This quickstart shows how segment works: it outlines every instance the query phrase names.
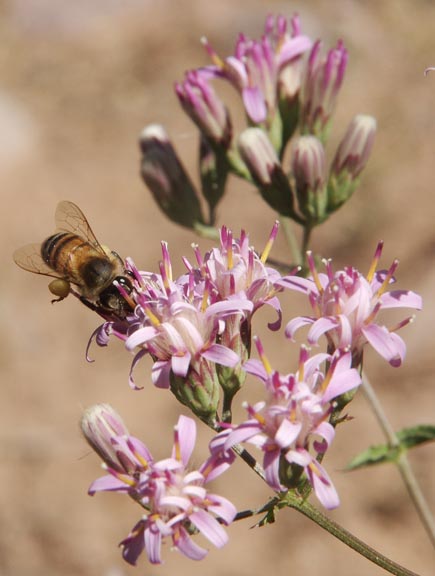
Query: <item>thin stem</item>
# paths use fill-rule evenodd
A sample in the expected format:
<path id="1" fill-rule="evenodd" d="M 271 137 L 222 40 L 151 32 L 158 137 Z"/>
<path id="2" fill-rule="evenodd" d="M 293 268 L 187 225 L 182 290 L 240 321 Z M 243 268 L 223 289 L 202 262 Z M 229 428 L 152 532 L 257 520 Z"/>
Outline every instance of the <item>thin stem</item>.
<path id="1" fill-rule="evenodd" d="M 257 475 L 265 482 L 266 482 L 265 474 L 263 469 L 251 454 L 239 444 L 236 444 L 232 446 L 233 451 L 240 456 Z"/>
<path id="2" fill-rule="evenodd" d="M 292 254 L 292 261 L 297 265 L 302 265 L 303 257 L 298 245 L 290 219 L 281 216 L 279 219 Z"/>
<path id="3" fill-rule="evenodd" d="M 428 505 L 418 483 L 409 461 L 406 452 L 402 451 L 395 463 L 398 468 L 408 492 L 420 519 L 430 539 L 433 546 L 435 547 L 435 521 L 429 510 Z M 388 443 L 392 447 L 400 447 L 400 442 L 394 430 L 388 420 L 380 402 L 366 375 L 363 372 L 363 383 L 362 388 L 366 398 L 372 409 L 383 431 Z"/>
<path id="4" fill-rule="evenodd" d="M 418 576 L 417 574 L 403 567 L 379 553 L 335 522 L 324 515 L 316 508 L 306 501 L 301 502 L 295 499 L 288 500 L 288 506 L 297 510 L 351 548 L 385 570 L 396 576 Z"/>
<path id="5" fill-rule="evenodd" d="M 310 237 L 311 239 L 311 233 L 313 229 L 310 225 L 306 224 L 304 227 L 303 235 L 302 250 L 303 257 L 304 263 L 305 264 L 306 257 L 306 253 L 309 247 Z"/>

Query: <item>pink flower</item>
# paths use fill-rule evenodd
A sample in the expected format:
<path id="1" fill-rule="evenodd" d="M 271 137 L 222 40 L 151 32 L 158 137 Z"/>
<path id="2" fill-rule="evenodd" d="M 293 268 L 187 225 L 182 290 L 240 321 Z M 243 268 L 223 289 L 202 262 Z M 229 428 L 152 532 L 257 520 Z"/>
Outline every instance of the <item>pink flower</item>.
<path id="1" fill-rule="evenodd" d="M 356 366 L 360 363 L 364 345 L 368 342 L 375 350 L 393 366 L 400 366 L 405 357 L 406 346 L 403 340 L 396 334 L 397 330 L 410 322 L 412 318 L 408 317 L 395 326 L 390 328 L 377 322 L 379 311 L 392 308 L 422 308 L 422 298 L 412 291 L 400 290 L 388 291 L 388 287 L 395 282 L 394 274 L 398 266 L 398 260 L 394 261 L 388 270 L 375 271 L 381 255 L 383 244 L 379 242 L 370 270 L 365 278 L 356 268 L 349 267 L 334 273 L 330 261 L 325 261 L 326 274 L 317 273 L 313 258 L 309 253 L 309 264 L 312 276 L 307 279 L 294 277 L 284 279 L 278 283 L 284 287 L 296 290 L 307 294 L 315 316 L 296 317 L 287 324 L 286 335 L 292 339 L 299 328 L 309 325 L 308 340 L 309 344 L 316 344 L 322 335 L 326 335 L 330 350 L 350 348 Z"/>
<path id="2" fill-rule="evenodd" d="M 156 564 L 161 563 L 161 545 L 166 538 L 170 538 L 174 547 L 190 559 L 201 560 L 208 552 L 192 539 L 192 532 L 199 531 L 215 546 L 221 548 L 229 539 L 221 523 L 230 524 L 236 515 L 236 509 L 230 501 L 216 494 L 208 492 L 205 485 L 227 469 L 236 456 L 223 450 L 223 441 L 213 440 L 210 446 L 210 456 L 198 470 L 189 470 L 188 465 L 196 440 L 196 425 L 192 419 L 180 416 L 174 432 L 174 444 L 170 458 L 154 462 L 146 446 L 126 433 L 121 436 L 116 436 L 116 430 L 109 426 L 105 427 L 107 434 L 104 445 L 109 441 L 116 449 L 119 462 L 132 462 L 132 458 L 136 459 L 136 466 L 112 467 L 113 457 L 105 465 L 108 475 L 95 481 L 88 490 L 91 495 L 98 491 L 115 491 L 127 494 L 142 507 L 142 517 L 127 537 L 121 543 L 124 559 L 129 563 L 135 565 L 140 554 L 145 551 L 150 562 Z M 101 437 L 89 439 L 89 430 L 95 429 L 86 422 L 94 417 L 95 411 L 101 427 L 101 408 L 97 406 L 87 411 L 82 422 L 82 427 L 90 444 L 94 447 Z M 116 414 L 113 410 L 110 416 L 112 420 Z"/>
<path id="3" fill-rule="evenodd" d="M 329 50 L 326 57 L 320 57 L 321 45 L 319 39 L 312 48 L 309 59 L 304 91 L 301 119 L 302 131 L 318 136 L 322 141 L 326 140 L 328 125 L 335 107 L 336 101 L 343 81 L 348 59 L 348 54 L 342 42 L 338 42 L 336 48 Z"/>
<path id="4" fill-rule="evenodd" d="M 273 118 L 277 105 L 278 81 L 280 72 L 291 62 L 296 60 L 311 47 L 311 40 L 306 36 L 300 34 L 299 22 L 297 18 L 292 19 L 292 34 L 287 33 L 287 21 L 279 16 L 275 28 L 270 17 L 266 20 L 265 33 L 260 41 L 252 40 L 241 34 L 237 42 L 234 55 L 222 60 L 206 40 L 204 42 L 206 49 L 213 61 L 213 65 L 199 71 L 206 77 L 222 77 L 230 81 L 241 94 L 247 115 L 256 124 L 264 122 Z"/>
<path id="5" fill-rule="evenodd" d="M 299 370 L 294 374 L 283 375 L 271 368 L 265 356 L 261 344 L 257 338 L 256 343 L 262 361 L 250 360 L 245 365 L 246 370 L 263 381 L 267 394 L 267 399 L 252 405 L 245 403 L 249 418 L 231 431 L 225 444 L 226 449 L 239 442 L 250 442 L 264 452 L 263 463 L 266 479 L 270 486 L 276 490 L 286 490 L 286 483 L 292 479 L 283 476 L 283 460 L 291 466 L 287 471 L 292 477 L 294 464 L 302 469 L 312 486 L 318 499 L 329 510 L 339 505 L 338 495 L 327 472 L 320 464 L 317 458 L 319 454 L 324 454 L 334 437 L 334 429 L 327 420 L 332 411 L 332 401 L 337 397 L 359 386 L 361 379 L 357 371 L 351 368 L 351 353 L 338 353 L 333 356 L 326 354 L 319 354 L 310 358 L 306 349 L 301 348 Z M 321 370 L 321 365 L 326 362 L 330 362 L 327 371 Z"/>

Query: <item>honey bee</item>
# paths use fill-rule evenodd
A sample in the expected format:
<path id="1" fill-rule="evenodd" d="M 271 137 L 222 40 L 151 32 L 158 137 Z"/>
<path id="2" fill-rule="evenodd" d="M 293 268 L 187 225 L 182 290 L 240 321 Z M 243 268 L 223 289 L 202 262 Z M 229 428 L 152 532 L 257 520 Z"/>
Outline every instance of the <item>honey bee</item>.
<path id="1" fill-rule="evenodd" d="M 27 245 L 14 252 L 13 257 L 16 264 L 23 269 L 35 273 L 56 278 L 48 286 L 51 293 L 58 297 L 51 302 L 63 300 L 71 292 L 87 306 L 107 319 L 124 318 L 134 309 L 134 303 L 129 297 L 133 290 L 129 275 L 120 256 L 98 242 L 84 214 L 73 202 L 63 201 L 58 204 L 55 215 L 56 231 L 40 244 L 36 243 Z M 123 295 L 118 287 L 122 287 Z"/>

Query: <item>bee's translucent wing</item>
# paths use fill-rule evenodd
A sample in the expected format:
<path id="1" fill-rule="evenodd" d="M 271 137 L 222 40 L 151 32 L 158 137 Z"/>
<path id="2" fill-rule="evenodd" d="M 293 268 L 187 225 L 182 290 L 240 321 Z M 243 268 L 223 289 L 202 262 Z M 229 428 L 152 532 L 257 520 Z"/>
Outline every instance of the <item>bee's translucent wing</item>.
<path id="1" fill-rule="evenodd" d="M 55 232 L 70 232 L 75 234 L 88 241 L 104 254 L 106 253 L 96 238 L 85 216 L 78 206 L 69 201 L 61 201 L 56 208 L 55 219 L 57 228 Z"/>
<path id="2" fill-rule="evenodd" d="M 41 243 L 32 243 L 24 246 L 16 250 L 13 254 L 13 259 L 18 266 L 27 271 L 57 278 L 63 278 L 46 264 L 42 258 L 41 253 Z"/>

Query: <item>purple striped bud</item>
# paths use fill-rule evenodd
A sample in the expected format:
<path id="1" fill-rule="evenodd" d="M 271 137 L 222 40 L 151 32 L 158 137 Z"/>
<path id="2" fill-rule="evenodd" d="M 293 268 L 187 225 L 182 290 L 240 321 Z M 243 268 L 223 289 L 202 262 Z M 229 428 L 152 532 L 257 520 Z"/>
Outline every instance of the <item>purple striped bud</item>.
<path id="1" fill-rule="evenodd" d="M 347 131 L 338 148 L 332 164 L 331 170 L 335 175 L 339 176 L 341 172 L 346 171 L 352 179 L 356 178 L 364 168 L 369 158 L 374 141 L 377 125 L 374 117 L 366 115 L 356 115 L 353 119 L 348 127 Z"/>
<path id="2" fill-rule="evenodd" d="M 335 210 L 348 200 L 358 185 L 359 183 L 359 175 L 366 165 L 373 146 L 376 130 L 376 121 L 373 117 L 366 115 L 357 115 L 352 120 L 338 148 L 332 163 L 331 170 L 330 180 L 328 184 L 328 211 L 331 212 Z"/>
<path id="3" fill-rule="evenodd" d="M 314 136 L 302 136 L 296 140 L 293 150 L 292 162 L 291 167 L 293 176 L 295 180 L 296 190 L 300 210 L 311 224 L 318 224 L 324 220 L 327 216 L 326 211 L 327 200 L 326 189 L 326 161 L 324 148 L 319 139 Z"/>
<path id="4" fill-rule="evenodd" d="M 293 194 L 288 179 L 283 170 L 280 161 L 274 148 L 266 133 L 261 128 L 247 128 L 240 134 L 238 142 L 239 152 L 263 198 L 270 206 L 280 214 L 288 217 L 297 218 L 293 209 Z"/>
<path id="5" fill-rule="evenodd" d="M 204 224 L 199 201 L 194 186 L 177 155 L 163 127 L 156 125 L 150 125 L 144 129 L 140 137 L 140 147 L 142 152 L 141 169 L 142 178 L 149 189 L 158 205 L 168 218 L 181 225 L 193 229 L 198 224 Z"/>
<path id="6" fill-rule="evenodd" d="M 108 404 L 99 404 L 90 407 L 83 413 L 80 424 L 83 435 L 89 444 L 105 463 L 115 470 L 123 470 L 123 465 L 119 462 L 117 451 L 112 440 L 116 437 L 128 436 L 129 432 L 121 418 L 113 408 Z"/>

